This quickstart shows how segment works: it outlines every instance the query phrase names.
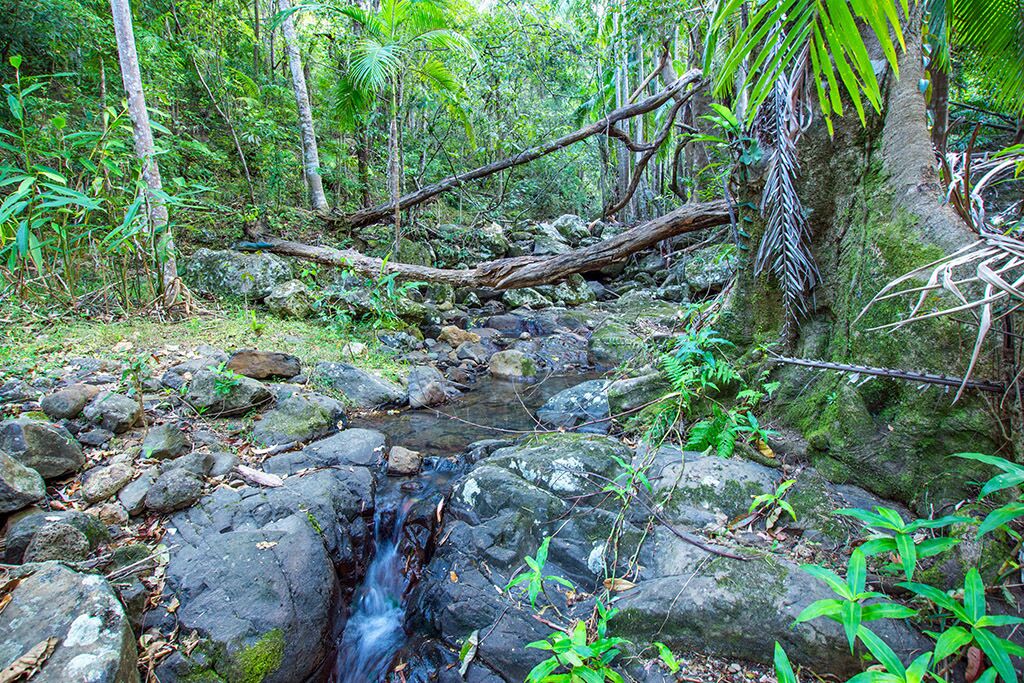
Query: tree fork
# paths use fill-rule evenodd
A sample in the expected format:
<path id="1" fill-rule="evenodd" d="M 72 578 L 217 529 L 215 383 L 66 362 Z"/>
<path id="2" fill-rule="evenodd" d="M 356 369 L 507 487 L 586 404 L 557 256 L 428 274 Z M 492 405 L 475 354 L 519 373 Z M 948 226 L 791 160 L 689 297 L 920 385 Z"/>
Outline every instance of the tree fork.
<path id="1" fill-rule="evenodd" d="M 685 91 L 687 86 L 699 84 L 702 74 L 698 68 L 687 72 L 662 91 L 633 104 L 629 104 L 612 111 L 604 118 L 549 142 L 525 150 L 515 155 L 442 180 L 401 196 L 396 204 L 392 201 L 369 208 L 359 210 L 347 215 L 342 215 L 331 212 L 320 212 L 320 216 L 325 220 L 357 228 L 379 223 L 393 217 L 396 210 L 401 210 L 430 201 L 442 194 L 467 182 L 479 179 L 532 161 L 598 134 L 602 134 L 622 139 L 625 134 L 614 126 L 619 122 L 653 111 L 671 99 L 686 101 L 698 88 Z M 631 144 L 639 149 L 647 148 L 634 142 Z"/>
<path id="2" fill-rule="evenodd" d="M 625 259 L 631 254 L 674 236 L 727 224 L 730 220 L 728 206 L 724 199 L 710 202 L 687 204 L 667 214 L 637 226 L 621 234 L 593 245 L 556 256 L 523 256 L 500 259 L 479 264 L 475 268 L 462 270 L 436 268 L 388 261 L 364 255 L 352 249 L 343 250 L 266 237 L 260 241 L 236 245 L 236 249 L 265 251 L 333 266 L 350 268 L 365 274 L 393 273 L 408 279 L 447 283 L 456 286 L 511 289 L 558 282 L 576 273 L 593 271 Z"/>

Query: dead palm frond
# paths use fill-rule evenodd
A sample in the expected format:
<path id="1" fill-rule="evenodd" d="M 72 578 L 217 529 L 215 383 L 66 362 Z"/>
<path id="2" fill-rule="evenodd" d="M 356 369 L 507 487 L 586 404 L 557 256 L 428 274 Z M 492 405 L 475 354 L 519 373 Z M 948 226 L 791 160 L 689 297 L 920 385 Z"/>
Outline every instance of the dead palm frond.
<path id="1" fill-rule="evenodd" d="M 903 297 L 916 297 L 916 302 L 906 316 L 900 320 L 872 328 L 872 331 L 896 329 L 913 322 L 968 313 L 976 316 L 978 329 L 968 368 L 954 400 L 960 398 L 978 361 L 984 341 L 992 326 L 1024 305 L 1024 241 L 1012 236 L 989 234 L 950 255 L 909 272 L 886 285 L 865 307 L 858 320 L 876 303 Z M 925 311 L 924 306 L 930 295 L 949 294 L 957 303 Z M 925 285 L 907 286 L 911 282 L 925 280 Z"/>

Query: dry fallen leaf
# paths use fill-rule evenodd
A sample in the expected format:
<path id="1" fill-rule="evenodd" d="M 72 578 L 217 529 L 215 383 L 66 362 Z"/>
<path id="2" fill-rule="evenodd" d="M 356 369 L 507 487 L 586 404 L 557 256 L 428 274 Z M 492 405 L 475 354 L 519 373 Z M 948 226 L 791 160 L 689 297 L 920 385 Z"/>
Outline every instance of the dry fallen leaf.
<path id="1" fill-rule="evenodd" d="M 51 637 L 39 643 L 17 659 L 0 673 L 0 683 L 12 683 L 16 681 L 30 678 L 37 671 L 41 668 L 53 652 L 58 642 L 57 638 Z"/>
<path id="2" fill-rule="evenodd" d="M 453 583 L 458 583 L 459 579 L 459 578 L 455 571 L 453 570 L 451 571 L 450 572 L 450 581 Z"/>
<path id="3" fill-rule="evenodd" d="M 756 446 L 758 450 L 764 457 L 769 458 L 774 458 L 775 456 L 774 452 L 768 444 L 762 440 L 756 440 Z"/>
<path id="4" fill-rule="evenodd" d="M 262 550 L 265 549 L 269 549 L 275 547 L 279 542 L 261 541 L 263 542 L 257 542 L 256 545 L 257 548 Z"/>
<path id="5" fill-rule="evenodd" d="M 180 602 L 177 597 L 173 597 L 167 606 L 166 611 L 171 614 L 176 612 L 180 606 Z"/>
<path id="6" fill-rule="evenodd" d="M 628 580 L 620 578 L 608 578 L 604 580 L 603 584 L 606 589 L 613 592 L 618 592 L 628 590 L 635 588 L 637 584 Z"/>

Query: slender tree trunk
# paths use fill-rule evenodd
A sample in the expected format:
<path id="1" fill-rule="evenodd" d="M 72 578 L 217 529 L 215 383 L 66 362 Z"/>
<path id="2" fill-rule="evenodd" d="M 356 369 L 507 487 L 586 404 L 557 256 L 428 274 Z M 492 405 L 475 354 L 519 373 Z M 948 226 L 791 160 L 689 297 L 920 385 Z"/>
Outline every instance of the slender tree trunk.
<path id="1" fill-rule="evenodd" d="M 293 92 L 296 100 L 303 145 L 303 166 L 305 178 L 309 189 L 312 208 L 316 211 L 327 211 L 329 207 L 326 199 L 320 174 L 320 163 L 307 84 L 300 55 L 293 17 L 289 15 L 281 24 L 284 45 L 291 73 Z M 290 0 L 278 0 L 279 11 L 285 12 L 291 8 Z"/>
<path id="2" fill-rule="evenodd" d="M 931 96 L 929 104 L 933 118 L 931 133 L 931 139 L 937 153 L 944 158 L 947 148 L 947 140 L 949 124 L 949 75 L 941 69 L 932 67 L 929 72 L 931 83 Z"/>
<path id="3" fill-rule="evenodd" d="M 252 0 L 253 14 L 253 30 L 254 34 L 253 45 L 253 58 L 254 76 L 258 75 L 260 71 L 259 46 L 260 48 L 260 27 L 261 21 L 259 4 L 261 0 Z"/>
<path id="4" fill-rule="evenodd" d="M 400 177 L 401 173 L 400 164 L 401 166 L 399 143 L 398 112 L 400 92 L 400 85 L 397 77 L 392 87 L 392 95 L 389 130 L 389 151 L 388 176 L 391 202 L 394 208 L 393 213 L 394 239 L 393 252 L 397 259 L 401 236 L 401 204 L 399 200 L 401 193 Z"/>
<path id="5" fill-rule="evenodd" d="M 176 266 L 175 247 L 172 233 L 168 223 L 168 211 L 163 199 L 161 178 L 155 154 L 154 140 L 146 106 L 134 36 L 129 0 L 111 0 L 112 15 L 124 88 L 126 92 L 129 114 L 133 124 L 133 136 L 135 153 L 141 162 L 141 176 L 146 186 L 146 197 L 148 209 L 148 230 L 155 249 L 158 262 L 162 262 L 162 302 L 165 308 L 169 308 L 176 302 L 181 290 L 181 285 Z"/>

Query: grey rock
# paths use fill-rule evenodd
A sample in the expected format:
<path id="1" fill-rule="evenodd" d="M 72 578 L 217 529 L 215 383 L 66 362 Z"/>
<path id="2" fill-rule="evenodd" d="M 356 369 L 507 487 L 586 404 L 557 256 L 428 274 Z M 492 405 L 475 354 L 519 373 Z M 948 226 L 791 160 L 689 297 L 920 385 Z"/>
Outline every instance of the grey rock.
<path id="1" fill-rule="evenodd" d="M 19 510 L 45 497 L 45 483 L 41 476 L 34 470 L 25 466 L 4 452 L 0 450 L 0 514 Z"/>
<path id="2" fill-rule="evenodd" d="M 507 350 L 498 352 L 492 355 L 488 364 L 488 370 L 492 376 L 503 379 L 526 379 L 534 377 L 537 373 L 537 369 L 535 361 L 524 353 L 517 350 Z"/>
<path id="3" fill-rule="evenodd" d="M 77 436 L 80 443 L 89 446 L 100 447 L 111 441 L 115 436 L 113 432 L 102 428 L 96 427 L 80 433 Z"/>
<path id="4" fill-rule="evenodd" d="M 235 351 L 230 357 L 227 363 L 227 368 L 241 375 L 256 379 L 279 378 L 289 379 L 301 373 L 301 361 L 294 355 L 276 352 L 266 352 L 253 349 Z"/>
<path id="5" fill-rule="evenodd" d="M 83 475 L 81 489 L 83 498 L 89 503 L 94 503 L 106 500 L 112 497 L 133 479 L 134 472 L 130 461 L 120 461 L 109 465 L 92 468 Z"/>
<path id="6" fill-rule="evenodd" d="M 534 236 L 532 253 L 535 255 L 555 255 L 568 253 L 572 249 L 560 232 L 552 225 L 548 223 L 540 223 L 534 227 Z"/>
<path id="7" fill-rule="evenodd" d="M 459 393 L 444 377 L 437 369 L 431 366 L 418 366 L 411 369 L 407 379 L 409 405 L 413 408 L 425 407 L 442 403 L 455 396 Z"/>
<path id="8" fill-rule="evenodd" d="M 671 391 L 671 384 L 662 372 L 652 372 L 636 377 L 626 378 L 613 381 L 608 387 L 607 392 L 611 413 L 616 414 L 634 410 L 655 400 Z"/>
<path id="9" fill-rule="evenodd" d="M 591 380 L 562 391 L 551 397 L 537 412 L 537 417 L 544 426 L 562 429 L 573 429 L 580 425 L 579 431 L 591 433 L 607 433 L 609 426 L 609 403 L 607 394 L 608 380 Z M 603 420 L 592 425 L 596 420 Z"/>
<path id="10" fill-rule="evenodd" d="M 224 250 L 217 251 L 201 248 L 182 262 L 182 276 L 188 283 L 193 292 L 228 298 L 262 299 L 270 293 L 276 285 L 292 279 L 292 270 L 287 261 L 275 255 L 266 253 L 246 253 Z"/>
<path id="11" fill-rule="evenodd" d="M 163 463 L 159 466 L 158 471 L 162 473 L 168 472 L 177 469 L 182 469 L 187 471 L 200 478 L 207 476 L 211 471 L 214 465 L 213 454 L 206 452 L 197 451 Z"/>
<path id="12" fill-rule="evenodd" d="M 682 280 L 694 290 L 699 291 L 717 291 L 730 281 L 735 273 L 739 263 L 739 254 L 734 244 L 722 244 L 707 247 L 696 252 L 682 264 Z"/>
<path id="13" fill-rule="evenodd" d="M 305 441 L 322 437 L 337 431 L 339 423 L 344 419 L 344 407 L 339 401 L 319 394 L 306 394 L 295 392 L 279 401 L 276 407 L 262 416 L 254 425 L 253 434 L 256 441 L 264 445 L 278 445 Z"/>
<path id="14" fill-rule="evenodd" d="M 202 496 L 202 481 L 200 477 L 185 468 L 175 468 L 158 476 L 146 494 L 145 501 L 146 508 L 158 513 L 166 513 L 189 507 Z"/>
<path id="15" fill-rule="evenodd" d="M 123 505 L 130 515 L 137 515 L 143 512 L 147 495 L 156 478 L 158 472 L 157 468 L 153 467 L 143 471 L 136 479 L 122 488 L 118 494 L 118 500 Z"/>
<path id="16" fill-rule="evenodd" d="M 38 510 L 30 510 L 10 520 L 6 537 L 4 559 L 8 564 L 19 564 L 23 561 L 26 550 L 36 534 L 47 525 L 53 523 L 63 523 L 71 526 L 83 533 L 88 541 L 90 552 L 100 544 L 110 539 L 108 528 L 94 515 L 77 511 L 57 511 L 45 512 Z"/>
<path id="17" fill-rule="evenodd" d="M 22 464 L 35 470 L 45 479 L 49 480 L 80 471 L 84 463 L 84 456 L 80 445 L 65 427 L 27 418 L 15 418 L 0 423 L 0 448 Z"/>
<path id="18" fill-rule="evenodd" d="M 272 313 L 280 317 L 284 318 L 305 319 L 311 314 L 313 307 L 313 297 L 307 285 L 301 281 L 293 279 L 274 286 L 265 299 L 265 303 Z"/>
<path id="19" fill-rule="evenodd" d="M 44 525 L 33 535 L 24 553 L 24 562 L 42 562 L 53 560 L 72 562 L 82 561 L 87 558 L 91 550 L 89 540 L 83 532 L 74 526 L 63 522 L 52 522 Z"/>
<path id="20" fill-rule="evenodd" d="M 487 362 L 490 354 L 486 346 L 479 342 L 466 341 L 462 343 L 455 349 L 456 357 L 460 360 L 468 360 L 474 363 L 483 364 Z"/>
<path id="21" fill-rule="evenodd" d="M 232 453 L 226 452 L 215 452 L 211 454 L 212 461 L 211 468 L 208 474 L 213 477 L 225 476 L 232 471 L 238 462 L 238 457 Z"/>
<path id="22" fill-rule="evenodd" d="M 502 296 L 503 303 L 510 309 L 523 308 L 538 309 L 547 308 L 553 305 L 551 300 L 536 288 L 507 289 Z"/>
<path id="23" fill-rule="evenodd" d="M 257 380 L 242 376 L 226 376 L 224 372 L 207 370 L 199 370 L 189 384 L 186 397 L 190 404 L 198 410 L 212 416 L 227 416 L 241 414 L 270 403 L 273 397 L 268 389 Z"/>
<path id="24" fill-rule="evenodd" d="M 40 405 L 45 413 L 53 419 L 73 419 L 79 416 L 87 405 L 100 391 L 98 387 L 87 384 L 75 384 L 58 391 L 43 398 Z"/>
<path id="25" fill-rule="evenodd" d="M 422 465 L 423 457 L 421 453 L 399 446 L 393 446 L 389 452 L 387 466 L 387 474 L 394 476 L 410 476 L 418 473 Z"/>
<path id="26" fill-rule="evenodd" d="M 178 391 L 192 379 L 194 375 L 202 370 L 216 368 L 222 363 L 227 363 L 228 355 L 218 349 L 210 349 L 208 353 L 204 354 L 199 357 L 178 364 L 168 369 L 161 378 L 161 383 L 168 388 Z"/>
<path id="27" fill-rule="evenodd" d="M 116 434 L 126 432 L 138 423 L 143 415 L 142 407 L 136 399 L 120 394 L 112 392 L 101 392 L 84 408 L 83 415 L 86 420 Z"/>
<path id="28" fill-rule="evenodd" d="M 281 454 L 267 459 L 263 464 L 264 471 L 280 475 L 291 475 L 303 469 L 325 467 L 333 468 L 357 466 L 368 467 L 374 466 L 382 462 L 387 441 L 385 435 L 375 430 L 354 428 L 342 431 L 332 436 L 310 444 L 298 452 Z"/>
<path id="29" fill-rule="evenodd" d="M 564 214 L 553 221 L 551 225 L 565 240 L 572 244 L 576 244 L 590 236 L 590 232 L 585 221 L 581 217 L 571 214 Z"/>
<path id="30" fill-rule="evenodd" d="M 342 394 L 348 402 L 359 408 L 377 408 L 405 403 L 406 398 L 405 391 L 398 385 L 378 375 L 345 363 L 322 362 L 317 364 L 314 375 L 316 381 Z"/>
<path id="31" fill-rule="evenodd" d="M 59 645 L 32 679 L 33 683 L 67 683 L 74 682 L 105 683 L 138 683 L 136 644 L 129 621 L 116 595 L 104 579 L 96 575 L 76 573 L 54 562 L 41 564 L 37 571 L 23 580 L 14 591 L 10 602 L 0 616 L 0 667 L 6 667 L 48 637 L 58 638 Z"/>
<path id="32" fill-rule="evenodd" d="M 192 443 L 188 436 L 177 423 L 169 422 L 150 428 L 142 444 L 142 453 L 144 457 L 160 460 L 175 458 L 192 449 Z"/>

